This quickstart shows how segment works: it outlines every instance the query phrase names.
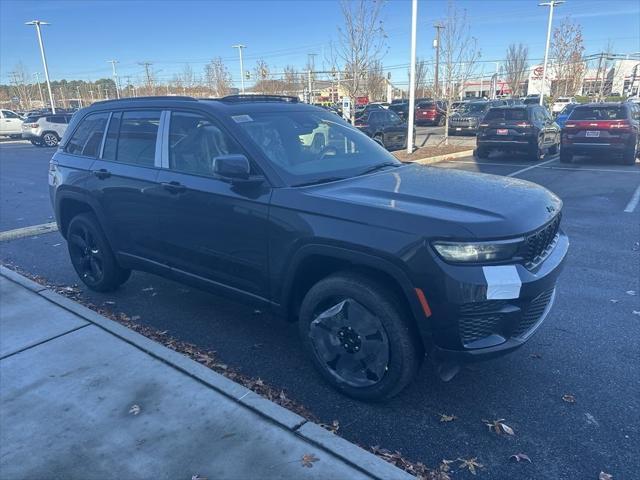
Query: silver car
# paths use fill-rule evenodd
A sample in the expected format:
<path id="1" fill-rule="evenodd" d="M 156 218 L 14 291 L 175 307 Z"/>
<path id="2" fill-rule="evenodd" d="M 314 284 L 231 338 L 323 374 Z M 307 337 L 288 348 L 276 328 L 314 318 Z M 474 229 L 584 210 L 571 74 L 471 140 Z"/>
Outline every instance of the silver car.
<path id="1" fill-rule="evenodd" d="M 26 119 L 22 125 L 22 138 L 30 140 L 33 145 L 40 146 L 54 147 L 57 146 L 68 125 L 72 115 L 70 114 L 40 114 L 35 116 L 31 116 Z"/>

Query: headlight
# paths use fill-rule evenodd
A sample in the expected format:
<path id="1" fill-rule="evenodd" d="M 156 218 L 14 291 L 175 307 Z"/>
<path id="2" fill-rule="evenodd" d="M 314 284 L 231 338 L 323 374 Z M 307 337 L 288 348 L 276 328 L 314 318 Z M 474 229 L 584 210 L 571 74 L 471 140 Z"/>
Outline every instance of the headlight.
<path id="1" fill-rule="evenodd" d="M 518 249 L 522 239 L 515 240 L 488 242 L 448 242 L 442 241 L 434 242 L 433 246 L 436 251 L 445 261 L 454 262 L 466 262 L 471 263 L 488 262 L 508 260 L 514 257 Z"/>

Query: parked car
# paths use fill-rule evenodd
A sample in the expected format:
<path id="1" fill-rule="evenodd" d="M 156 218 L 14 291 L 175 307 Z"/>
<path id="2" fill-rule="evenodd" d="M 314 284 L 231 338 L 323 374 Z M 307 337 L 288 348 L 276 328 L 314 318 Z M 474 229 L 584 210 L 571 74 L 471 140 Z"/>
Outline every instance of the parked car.
<path id="1" fill-rule="evenodd" d="M 436 101 L 423 101 L 417 104 L 415 112 L 415 125 L 436 125 L 441 126 L 445 124 L 446 114 L 446 108 L 443 108 L 442 102 Z"/>
<path id="2" fill-rule="evenodd" d="M 393 103 L 389 106 L 389 110 L 393 111 L 395 113 L 402 119 L 405 121 L 409 120 L 408 119 L 408 110 L 409 106 L 408 102 L 404 101 L 406 102 L 399 102 Z"/>
<path id="3" fill-rule="evenodd" d="M 500 106 L 506 103 L 502 100 L 493 100 L 489 101 L 472 101 L 462 104 L 455 112 L 450 115 L 448 124 L 448 131 L 449 135 L 453 135 L 476 134 L 478 125 L 489 108 L 496 106 Z"/>
<path id="4" fill-rule="evenodd" d="M 401 163 L 362 132 L 330 113 L 288 97 L 238 95 L 219 99 L 198 100 L 187 97 L 147 97 L 97 102 L 75 115 L 49 165 L 50 192 L 58 229 L 67 242 L 71 263 L 89 289 L 109 292 L 128 280 L 132 269 L 147 271 L 254 304 L 298 323 L 302 345 L 322 376 L 339 391 L 362 400 L 383 400 L 396 394 L 412 381 L 426 354 L 437 363 L 441 376 L 451 376 L 451 365 L 506 354 L 525 344 L 548 316 L 555 298 L 555 288 L 568 248 L 568 239 L 560 228 L 562 201 L 543 187 L 521 180 Z"/>
<path id="5" fill-rule="evenodd" d="M 554 102 L 551 107 L 551 113 L 556 114 L 560 113 L 567 105 L 572 104 L 578 103 L 574 97 L 564 97 L 558 97 Z"/>
<path id="6" fill-rule="evenodd" d="M 15 112 L 8 110 L 0 110 L 0 136 L 7 136 L 11 138 L 20 138 L 22 131 L 22 126 L 23 118 Z"/>
<path id="7" fill-rule="evenodd" d="M 609 160 L 613 157 L 620 157 L 625 164 L 634 164 L 638 155 L 640 139 L 640 108 L 636 105 L 629 102 L 622 103 L 594 103 L 576 106 L 571 113 L 562 130 L 562 148 L 560 158 L 561 162 L 568 163 L 572 161 L 574 155 L 597 155 L 604 160 Z"/>
<path id="8" fill-rule="evenodd" d="M 556 116 L 555 121 L 557 125 L 561 128 L 563 128 L 565 123 L 573 109 L 579 104 L 575 103 L 571 103 L 566 105 L 560 113 Z"/>
<path id="9" fill-rule="evenodd" d="M 406 148 L 407 138 L 407 123 L 391 110 L 383 109 L 385 110 L 373 110 L 366 114 L 362 115 L 356 119 L 355 126 L 361 131 L 385 148 L 389 150 L 396 150 Z"/>
<path id="10" fill-rule="evenodd" d="M 62 113 L 60 114 L 40 114 L 33 116 L 27 117 L 22 124 L 22 138 L 30 140 L 33 145 L 39 146 L 56 147 L 67 128 L 72 115 Z"/>
<path id="11" fill-rule="evenodd" d="M 356 107 L 355 114 L 356 118 L 372 111 L 378 111 L 386 109 L 380 104 L 369 104 L 365 105 Z"/>
<path id="12" fill-rule="evenodd" d="M 485 158 L 493 151 L 502 151 L 526 153 L 534 160 L 541 160 L 546 152 L 553 155 L 557 154 L 560 148 L 560 129 L 546 109 L 538 105 L 524 105 L 522 106 L 506 106 L 490 108 L 479 125 L 477 136 L 477 148 L 476 153 L 479 158 Z"/>

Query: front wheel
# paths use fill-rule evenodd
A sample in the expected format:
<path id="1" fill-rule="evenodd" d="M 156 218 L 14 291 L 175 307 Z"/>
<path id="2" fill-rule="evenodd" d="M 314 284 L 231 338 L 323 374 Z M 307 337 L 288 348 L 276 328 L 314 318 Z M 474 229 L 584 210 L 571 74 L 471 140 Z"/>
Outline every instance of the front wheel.
<path id="1" fill-rule="evenodd" d="M 624 151 L 622 159 L 623 159 L 623 163 L 627 165 L 634 165 L 636 161 L 637 154 L 637 150 L 635 144 L 632 148 L 628 148 L 628 149 Z"/>
<path id="2" fill-rule="evenodd" d="M 69 224 L 67 235 L 68 249 L 72 264 L 81 280 L 92 290 L 103 292 L 114 290 L 128 279 L 131 272 L 119 266 L 104 234 L 94 215 L 89 213 L 83 213 L 74 217 Z"/>
<path id="3" fill-rule="evenodd" d="M 42 137 L 42 142 L 45 146 L 49 147 L 53 147 L 57 146 L 59 142 L 59 138 L 56 134 L 51 132 L 46 132 Z"/>
<path id="4" fill-rule="evenodd" d="M 422 346 L 415 330 L 407 321 L 408 313 L 401 302 L 381 283 L 359 273 L 344 272 L 329 276 L 312 287 L 303 300 L 299 317 L 299 330 L 303 344 L 312 361 L 326 381 L 339 391 L 354 398 L 367 401 L 380 401 L 393 397 L 409 384 L 416 374 L 424 355 Z"/>

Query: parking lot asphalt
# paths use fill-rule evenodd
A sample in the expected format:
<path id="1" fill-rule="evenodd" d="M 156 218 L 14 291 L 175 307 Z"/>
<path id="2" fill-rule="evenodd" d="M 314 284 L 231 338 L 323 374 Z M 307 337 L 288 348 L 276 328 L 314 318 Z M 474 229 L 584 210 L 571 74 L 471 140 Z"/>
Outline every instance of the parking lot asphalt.
<path id="1" fill-rule="evenodd" d="M 121 289 L 108 295 L 84 290 L 71 266 L 64 241 L 58 232 L 26 237 L 0 243 L 0 260 L 62 285 L 79 285 L 84 298 L 111 311 L 122 312 L 179 339 L 216 351 L 220 360 L 242 372 L 287 391 L 290 397 L 303 404 L 324 422 L 339 421 L 339 433 L 357 444 L 397 450 L 410 459 L 435 467 L 442 459 L 475 458 L 483 465 L 477 478 L 498 479 L 597 479 L 600 471 L 609 472 L 615 480 L 640 478 L 640 347 L 640 208 L 633 203 L 640 185 L 640 164 L 625 167 L 599 158 L 566 165 L 551 157 L 536 164 L 519 156 L 495 155 L 481 162 L 471 157 L 440 163 L 426 168 L 452 168 L 514 177 L 536 182 L 555 192 L 564 200 L 563 227 L 571 239 L 570 255 L 558 285 L 557 302 L 549 319 L 523 348 L 506 357 L 465 367 L 450 383 L 441 382 L 427 360 L 413 385 L 387 404 L 370 404 L 354 401 L 333 391 L 320 379 L 304 356 L 295 327 L 244 305 L 137 271 Z M 47 189 L 47 162 L 54 151 L 16 143 L 0 144 L 0 231 L 52 221 Z M 515 431 L 514 436 L 494 434 L 483 422 L 501 419 Z M 532 463 L 517 463 L 509 458 L 518 452 L 530 456 Z M 456 470 L 452 478 L 475 478 L 469 472 Z M 440 413 L 457 417 L 453 421 L 441 422 Z"/>

